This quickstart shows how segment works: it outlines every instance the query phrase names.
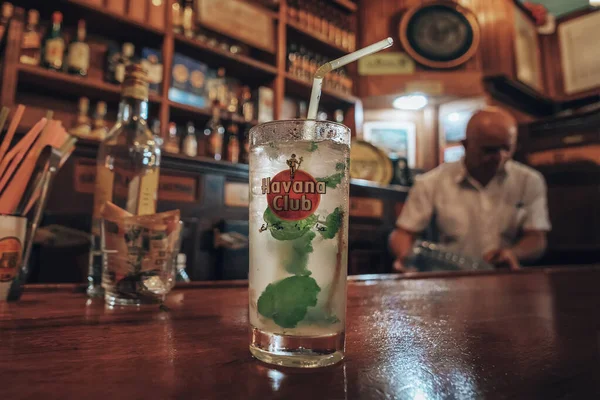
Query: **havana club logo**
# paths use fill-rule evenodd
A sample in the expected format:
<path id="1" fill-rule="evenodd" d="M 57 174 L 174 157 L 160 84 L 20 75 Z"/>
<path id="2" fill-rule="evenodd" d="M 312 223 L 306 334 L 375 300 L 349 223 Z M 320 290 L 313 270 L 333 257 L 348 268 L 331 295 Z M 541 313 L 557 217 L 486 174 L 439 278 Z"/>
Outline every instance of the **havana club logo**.
<path id="1" fill-rule="evenodd" d="M 292 154 L 290 159 L 286 161 L 289 169 L 280 172 L 271 178 L 262 178 L 262 191 L 267 197 L 268 206 L 275 215 L 284 220 L 302 220 L 312 215 L 319 206 L 321 195 L 326 193 L 326 186 L 325 182 L 317 182 L 313 176 L 300 169 L 303 161 L 302 157 L 297 158 L 296 154 Z"/>

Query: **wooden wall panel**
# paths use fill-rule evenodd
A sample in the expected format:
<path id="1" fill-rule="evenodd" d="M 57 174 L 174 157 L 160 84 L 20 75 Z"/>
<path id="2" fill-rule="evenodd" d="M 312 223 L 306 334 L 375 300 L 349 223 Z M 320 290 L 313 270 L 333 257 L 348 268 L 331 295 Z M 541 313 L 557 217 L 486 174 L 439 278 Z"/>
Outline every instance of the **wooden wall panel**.
<path id="1" fill-rule="evenodd" d="M 479 84 L 483 75 L 505 74 L 511 77 L 514 75 L 513 37 L 513 13 L 514 3 L 510 0 L 459 0 L 458 3 L 474 12 L 480 24 L 482 39 L 479 50 L 473 58 L 464 64 L 452 70 L 445 71 L 433 70 L 417 64 L 416 75 L 403 75 L 379 77 L 375 76 L 359 78 L 358 90 L 361 96 L 390 94 L 402 92 L 406 83 L 411 80 L 418 79 L 442 81 L 446 90 L 445 94 L 460 96 L 475 96 L 483 94 L 485 89 Z M 371 0 L 360 2 L 359 13 L 360 42 L 363 47 L 387 36 L 394 37 L 395 43 L 390 51 L 403 51 L 399 41 L 398 25 L 403 13 L 411 7 L 426 2 L 423 0 Z"/>

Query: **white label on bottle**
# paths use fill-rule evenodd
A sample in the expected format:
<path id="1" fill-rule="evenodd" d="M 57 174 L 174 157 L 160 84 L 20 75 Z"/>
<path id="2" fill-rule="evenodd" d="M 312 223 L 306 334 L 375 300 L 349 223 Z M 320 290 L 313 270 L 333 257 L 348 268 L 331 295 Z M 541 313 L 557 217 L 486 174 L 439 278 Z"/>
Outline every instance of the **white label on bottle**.
<path id="1" fill-rule="evenodd" d="M 125 65 L 122 63 L 118 63 L 115 69 L 115 79 L 116 81 L 121 83 L 124 81 L 125 75 Z"/>
<path id="2" fill-rule="evenodd" d="M 64 40 L 61 38 L 56 38 L 47 40 L 45 46 L 45 62 L 56 68 L 61 68 L 64 54 L 65 46 Z"/>
<path id="3" fill-rule="evenodd" d="M 90 50 L 88 45 L 82 42 L 78 42 L 70 45 L 67 59 L 67 63 L 69 67 L 83 71 L 87 71 L 89 69 L 90 57 Z"/>

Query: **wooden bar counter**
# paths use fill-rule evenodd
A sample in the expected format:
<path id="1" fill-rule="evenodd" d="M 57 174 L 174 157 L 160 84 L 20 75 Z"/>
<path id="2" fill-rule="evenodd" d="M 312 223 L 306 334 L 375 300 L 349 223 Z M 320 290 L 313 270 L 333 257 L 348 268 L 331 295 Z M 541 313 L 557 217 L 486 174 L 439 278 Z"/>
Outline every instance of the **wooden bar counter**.
<path id="1" fill-rule="evenodd" d="M 78 285 L 30 286 L 19 303 L 0 304 L 0 399 L 324 399 L 543 398 L 600 398 L 600 267 L 587 267 L 491 274 L 435 275 L 417 280 L 415 276 L 361 276 L 348 283 L 347 357 L 340 365 L 318 370 L 297 370 L 273 368 L 254 360 L 248 352 L 247 315 L 247 290 L 245 282 L 226 282 L 183 285 L 172 292 L 165 307 L 107 309 L 101 301 L 87 300 Z"/>

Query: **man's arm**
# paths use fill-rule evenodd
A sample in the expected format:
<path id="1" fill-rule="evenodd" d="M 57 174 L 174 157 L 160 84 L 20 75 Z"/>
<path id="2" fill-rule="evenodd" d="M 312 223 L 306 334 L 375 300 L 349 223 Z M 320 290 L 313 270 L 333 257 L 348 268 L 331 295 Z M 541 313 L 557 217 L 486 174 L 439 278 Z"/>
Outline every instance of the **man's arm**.
<path id="1" fill-rule="evenodd" d="M 548 215 L 547 200 L 547 189 L 542 175 L 537 172 L 526 181 L 526 188 L 524 198 L 524 208 L 526 212 L 526 217 L 523 227 L 523 236 L 510 248 L 496 250 L 488 253 L 483 257 L 486 261 L 499 266 L 503 265 L 515 270 L 520 268 L 520 262 L 531 262 L 540 258 L 546 250 L 547 245 L 546 234 L 551 228 L 551 226 Z"/>
<path id="2" fill-rule="evenodd" d="M 396 258 L 394 269 L 398 271 L 405 271 L 403 261 L 410 253 L 416 237 L 417 233 L 423 231 L 430 221 L 433 211 L 433 192 L 431 183 L 421 179 L 417 179 L 414 186 L 410 190 L 408 197 L 400 215 L 396 223 L 396 228 L 391 234 L 389 238 L 389 245 L 390 249 Z"/>
<path id="3" fill-rule="evenodd" d="M 521 262 L 533 262 L 542 256 L 546 248 L 546 231 L 527 231 L 513 247 L 488 252 L 484 257 L 485 261 L 500 267 L 507 267 L 512 270 L 517 270 L 521 268 Z"/>
<path id="4" fill-rule="evenodd" d="M 405 267 L 403 261 L 410 253 L 415 240 L 416 235 L 408 231 L 398 227 L 390 234 L 389 239 L 389 245 L 390 249 L 395 256 L 396 257 L 396 261 L 393 266 L 396 271 L 401 272 L 405 271 Z"/>
<path id="5" fill-rule="evenodd" d="M 522 237 L 511 249 L 519 261 L 524 262 L 530 262 L 535 261 L 541 257 L 545 251 L 547 246 L 546 233 L 545 231 L 529 230 L 531 231 L 526 231 Z"/>

